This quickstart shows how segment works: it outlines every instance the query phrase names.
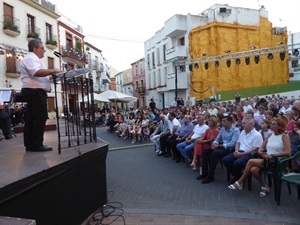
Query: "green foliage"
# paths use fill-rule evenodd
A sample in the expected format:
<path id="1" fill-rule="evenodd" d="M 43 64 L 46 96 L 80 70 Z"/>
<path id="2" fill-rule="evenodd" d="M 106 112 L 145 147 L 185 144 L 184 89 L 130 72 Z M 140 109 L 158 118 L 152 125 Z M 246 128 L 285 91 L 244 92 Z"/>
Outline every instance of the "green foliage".
<path id="1" fill-rule="evenodd" d="M 235 97 L 236 91 L 240 91 L 241 98 L 245 98 L 249 97 L 258 96 L 270 95 L 276 93 L 278 93 L 287 92 L 300 90 L 300 81 L 290 81 L 286 84 L 282 84 L 278 85 L 267 86 L 252 88 L 243 89 L 218 92 L 217 95 L 221 94 L 221 101 L 231 100 L 235 99 Z M 206 99 L 203 101 L 208 102 L 209 100 L 210 99 Z"/>
<path id="2" fill-rule="evenodd" d="M 33 31 L 31 32 L 29 32 L 27 36 L 27 38 L 34 38 L 35 39 L 39 37 L 39 34 Z"/>
<path id="3" fill-rule="evenodd" d="M 81 41 L 77 40 L 75 44 L 75 50 L 79 52 L 83 51 L 82 50 L 82 45 Z"/>
<path id="4" fill-rule="evenodd" d="M 16 32 L 20 32 L 18 26 L 14 25 L 12 22 L 8 21 L 4 21 L 3 24 L 3 29 L 8 29 Z"/>
<path id="5" fill-rule="evenodd" d="M 55 46 L 57 46 L 57 41 L 55 40 L 47 40 L 46 43 L 47 44 Z"/>

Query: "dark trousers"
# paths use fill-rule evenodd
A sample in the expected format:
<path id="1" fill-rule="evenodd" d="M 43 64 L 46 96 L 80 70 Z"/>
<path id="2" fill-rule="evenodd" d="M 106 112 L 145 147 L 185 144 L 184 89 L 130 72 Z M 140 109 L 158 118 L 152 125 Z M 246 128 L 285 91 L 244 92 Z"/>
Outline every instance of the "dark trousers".
<path id="1" fill-rule="evenodd" d="M 23 99 L 27 103 L 27 107 L 24 116 L 25 125 L 24 126 L 24 144 L 26 148 L 35 149 L 40 147 L 43 145 L 45 125 L 48 117 L 47 104 L 47 92 L 41 89 L 37 89 L 23 88 L 21 91 Z"/>
<path id="2" fill-rule="evenodd" d="M 205 149 L 203 150 L 202 161 L 202 174 L 205 176 L 214 177 L 214 172 L 216 168 L 218 161 L 222 158 L 229 153 L 229 150 L 224 148 L 219 148 L 214 150 L 209 148 L 210 149 Z"/>
<path id="3" fill-rule="evenodd" d="M 6 138 L 10 137 L 12 135 L 11 124 L 11 119 L 8 112 L 3 109 L 4 110 L 0 110 L 0 125 L 2 129 L 3 134 L 5 137 Z"/>
<path id="4" fill-rule="evenodd" d="M 176 139 L 173 139 L 170 143 L 171 150 L 173 155 L 176 159 L 181 159 L 182 157 L 180 153 L 176 147 L 176 145 L 180 143 L 185 141 L 185 139 L 184 139 L 181 141 L 176 141 Z"/>
<path id="5" fill-rule="evenodd" d="M 231 153 L 226 156 L 222 158 L 222 162 L 227 168 L 231 175 L 234 176 L 234 179 L 237 180 L 241 177 L 242 171 L 245 166 L 249 160 L 250 159 L 252 158 L 251 154 L 245 155 L 238 158 L 237 159 L 234 155 L 234 153 Z"/>
<path id="6" fill-rule="evenodd" d="M 171 134 L 164 134 L 166 135 L 162 135 L 160 138 L 160 143 L 161 151 L 163 154 L 167 154 L 166 153 L 167 140 L 170 135 Z"/>
<path id="7" fill-rule="evenodd" d="M 176 137 L 177 139 L 178 135 L 172 135 L 174 136 L 169 136 L 167 140 L 166 141 L 166 150 L 169 155 L 171 155 L 173 152 L 172 148 L 174 144 L 175 141 L 176 143 Z M 174 153 L 173 156 L 174 157 L 175 157 Z"/>

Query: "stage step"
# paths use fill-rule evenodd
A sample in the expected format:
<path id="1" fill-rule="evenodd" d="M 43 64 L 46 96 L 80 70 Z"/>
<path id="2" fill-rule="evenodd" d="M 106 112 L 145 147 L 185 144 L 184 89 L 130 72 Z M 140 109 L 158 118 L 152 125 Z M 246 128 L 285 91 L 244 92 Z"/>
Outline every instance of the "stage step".
<path id="1" fill-rule="evenodd" d="M 0 224 L 3 225 L 36 225 L 36 221 L 31 219 L 25 219 L 9 217 L 4 217 L 0 216 Z"/>

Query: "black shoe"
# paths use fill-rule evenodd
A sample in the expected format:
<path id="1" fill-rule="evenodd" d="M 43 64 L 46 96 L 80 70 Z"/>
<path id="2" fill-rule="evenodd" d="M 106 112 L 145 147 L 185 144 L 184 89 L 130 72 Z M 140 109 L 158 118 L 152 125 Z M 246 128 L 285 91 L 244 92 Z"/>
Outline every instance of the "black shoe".
<path id="1" fill-rule="evenodd" d="M 181 159 L 178 159 L 174 162 L 179 163 L 181 162 Z"/>
<path id="2" fill-rule="evenodd" d="M 31 149 L 32 152 L 39 152 L 50 151 L 54 149 L 52 147 L 42 146 L 40 148 L 36 149 Z"/>
<path id="3" fill-rule="evenodd" d="M 0 141 L 1 141 L 5 138 L 2 137 L 0 137 Z"/>
<path id="4" fill-rule="evenodd" d="M 6 135 L 5 139 L 8 139 L 6 140 L 11 139 L 14 137 L 11 135 L 7 136 Z"/>
<path id="5" fill-rule="evenodd" d="M 206 184 L 214 181 L 214 177 L 210 177 L 208 176 L 200 183 L 205 184 Z"/>
<path id="6" fill-rule="evenodd" d="M 165 154 L 164 157 L 167 158 L 172 156 L 168 154 Z"/>
<path id="7" fill-rule="evenodd" d="M 207 177 L 208 176 L 203 174 L 196 177 L 197 180 L 201 180 Z"/>

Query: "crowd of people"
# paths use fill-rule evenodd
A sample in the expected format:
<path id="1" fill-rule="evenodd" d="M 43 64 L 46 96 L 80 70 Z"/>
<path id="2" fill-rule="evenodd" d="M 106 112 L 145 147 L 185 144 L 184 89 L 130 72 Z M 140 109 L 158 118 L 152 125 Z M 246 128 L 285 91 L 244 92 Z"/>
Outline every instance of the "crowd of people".
<path id="1" fill-rule="evenodd" d="M 273 95 L 262 98 L 257 97 L 242 99 L 238 96 L 235 101 L 203 103 L 197 105 L 183 104 L 175 104 L 163 109 L 156 108 L 154 101 L 150 100 L 149 107 L 138 109 L 134 107 L 127 110 L 118 110 L 114 109 L 105 113 L 106 123 L 110 131 L 115 133 L 124 139 L 130 139 L 132 144 L 147 138 L 155 145 L 155 153 L 160 157 L 171 158 L 177 163 L 184 162 L 194 170 L 199 171 L 200 175 L 196 177 L 203 184 L 212 183 L 215 178 L 216 167 L 219 161 L 227 168 L 232 178 L 229 182 L 229 188 L 233 190 L 241 189 L 246 178 L 251 174 L 256 178 L 261 186 L 260 197 L 266 196 L 269 190 L 267 184 L 263 179 L 260 171 L 265 169 L 265 161 L 271 158 L 289 156 L 300 150 L 300 99 L 283 97 Z"/>

